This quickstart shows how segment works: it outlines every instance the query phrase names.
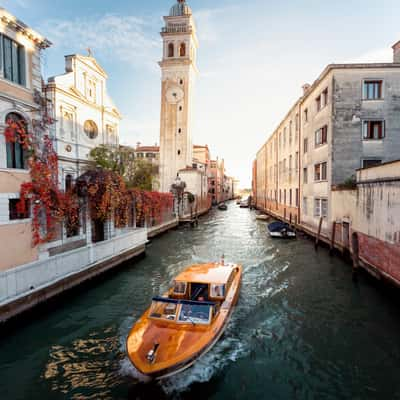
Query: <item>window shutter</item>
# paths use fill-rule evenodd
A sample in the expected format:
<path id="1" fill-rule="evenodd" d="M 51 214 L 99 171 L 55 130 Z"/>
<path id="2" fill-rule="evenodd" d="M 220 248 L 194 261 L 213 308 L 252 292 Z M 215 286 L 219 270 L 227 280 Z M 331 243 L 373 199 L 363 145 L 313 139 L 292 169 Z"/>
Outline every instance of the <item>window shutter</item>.
<path id="1" fill-rule="evenodd" d="M 6 147 L 7 161 L 7 168 L 14 168 L 13 161 L 13 148 L 14 144 L 12 143 L 6 143 Z"/>
<path id="2" fill-rule="evenodd" d="M 25 49 L 23 46 L 19 46 L 18 51 L 19 49 L 19 83 L 24 86 L 26 86 L 26 67 L 25 62 L 26 64 L 26 58 Z"/>

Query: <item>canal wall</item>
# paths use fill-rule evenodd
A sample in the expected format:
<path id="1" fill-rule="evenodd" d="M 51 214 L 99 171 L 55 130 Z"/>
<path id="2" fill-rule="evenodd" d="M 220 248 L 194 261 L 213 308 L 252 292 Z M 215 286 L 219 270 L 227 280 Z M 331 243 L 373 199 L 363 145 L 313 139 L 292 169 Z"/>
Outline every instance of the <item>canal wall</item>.
<path id="1" fill-rule="evenodd" d="M 76 286 L 108 270 L 129 259 L 145 252 L 145 247 L 147 240 L 147 230 L 140 228 L 100 243 L 91 243 L 84 247 L 70 251 L 17 267 L 0 273 L 0 323 L 45 301 L 52 297 Z"/>

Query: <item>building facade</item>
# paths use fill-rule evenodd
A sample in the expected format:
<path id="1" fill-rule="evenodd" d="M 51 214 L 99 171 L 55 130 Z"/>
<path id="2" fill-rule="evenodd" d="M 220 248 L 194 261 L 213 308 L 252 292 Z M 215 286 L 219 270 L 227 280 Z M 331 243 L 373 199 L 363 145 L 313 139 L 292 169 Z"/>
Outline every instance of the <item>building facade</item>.
<path id="1" fill-rule="evenodd" d="M 178 0 L 177 4 L 172 7 L 168 16 L 164 17 L 165 25 L 161 33 L 163 41 L 163 58 L 159 64 L 161 68 L 162 76 L 160 134 L 160 183 L 162 192 L 169 192 L 180 171 L 186 171 L 192 167 L 193 153 L 191 130 L 192 104 L 192 99 L 197 71 L 196 60 L 198 44 L 195 24 L 190 7 L 186 4 L 185 0 Z"/>
<path id="2" fill-rule="evenodd" d="M 36 260 L 38 256 L 37 249 L 32 247 L 32 236 L 31 217 L 29 213 L 22 215 L 17 211 L 16 205 L 18 201 L 21 184 L 30 180 L 30 176 L 27 163 L 27 155 L 20 143 L 6 143 L 4 132 L 6 128 L 7 121 L 12 120 L 23 121 L 28 132 L 32 132 L 36 123 L 41 120 L 42 87 L 41 66 L 41 52 L 50 46 L 50 42 L 4 9 L 0 8 L 0 240 L 2 251 L 0 261 L 0 271 L 12 268 L 18 265 Z"/>
<path id="3" fill-rule="evenodd" d="M 400 151 L 400 115 L 397 110 L 400 106 L 400 66 L 399 62 L 400 43 L 393 46 L 394 52 L 394 63 L 338 64 L 329 65 L 312 85 L 305 85 L 303 95 L 295 104 L 281 123 L 259 151 L 256 158 L 257 177 L 256 181 L 257 207 L 284 219 L 299 223 L 312 233 L 316 233 L 321 223 L 321 233 L 329 238 L 332 232 L 332 187 L 354 181 L 357 169 L 397 159 Z"/>
<path id="4" fill-rule="evenodd" d="M 53 128 L 54 147 L 59 157 L 59 178 L 63 188 L 68 188 L 77 177 L 81 175 L 87 165 L 90 151 L 99 145 L 119 145 L 119 127 L 121 115 L 109 96 L 107 92 L 107 81 L 108 77 L 106 73 L 92 56 L 75 55 L 65 56 L 65 73 L 48 79 L 46 90 L 47 94 L 52 103 L 55 121 Z"/>

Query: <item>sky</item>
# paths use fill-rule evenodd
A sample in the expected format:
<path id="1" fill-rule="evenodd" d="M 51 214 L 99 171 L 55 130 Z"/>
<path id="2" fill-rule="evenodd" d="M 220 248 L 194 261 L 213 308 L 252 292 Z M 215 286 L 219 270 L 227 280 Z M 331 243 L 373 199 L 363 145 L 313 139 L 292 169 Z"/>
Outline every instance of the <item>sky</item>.
<path id="1" fill-rule="evenodd" d="M 392 61 L 391 46 L 400 39 L 400 2 L 396 0 L 339 0 L 333 1 L 309 0 L 298 1 L 242 0 L 188 0 L 196 22 L 200 44 L 198 55 L 199 76 L 194 94 L 193 139 L 195 144 L 208 144 L 213 158 L 224 158 L 228 174 L 240 179 L 242 188 L 251 185 L 251 166 L 257 152 L 299 96 L 303 83 L 312 83 L 328 63 Z M 51 41 L 54 45 L 43 54 L 43 73 L 45 78 L 64 72 L 64 55 L 75 53 L 87 54 L 87 47 L 109 75 L 108 92 L 123 115 L 120 131 L 120 143 L 134 145 L 138 142 L 149 146 L 159 142 L 160 98 L 160 70 L 157 62 L 161 60 L 162 42 L 159 32 L 163 24 L 162 16 L 167 15 L 175 0 L 0 0 L 1 5 Z"/>

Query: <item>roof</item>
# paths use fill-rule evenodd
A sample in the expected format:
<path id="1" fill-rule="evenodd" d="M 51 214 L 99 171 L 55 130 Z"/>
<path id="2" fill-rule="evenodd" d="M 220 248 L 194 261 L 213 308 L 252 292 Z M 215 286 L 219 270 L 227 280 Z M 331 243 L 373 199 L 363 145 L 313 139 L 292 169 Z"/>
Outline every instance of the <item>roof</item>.
<path id="1" fill-rule="evenodd" d="M 159 152 L 160 148 L 159 146 L 140 146 L 135 149 L 136 152 Z"/>
<path id="2" fill-rule="evenodd" d="M 222 265 L 218 263 L 210 263 L 208 264 L 199 264 L 193 265 L 188 268 L 176 277 L 175 281 L 187 282 L 202 283 L 213 283 L 226 284 L 228 280 L 233 269 L 233 265 L 230 264 L 226 265 Z"/>
<path id="3" fill-rule="evenodd" d="M 193 13 L 192 12 L 191 8 L 187 5 L 185 0 L 178 0 L 177 4 L 171 7 L 170 11 L 169 16 L 175 17 L 176 16 L 181 16 L 190 15 Z"/>
<path id="4" fill-rule="evenodd" d="M 30 27 L 10 13 L 2 7 L 0 7 L 0 19 L 5 23 L 12 27 L 16 30 L 20 32 L 27 37 L 37 45 L 40 49 L 45 49 L 51 46 L 53 44 L 49 40 L 44 37 L 37 32 L 31 29 Z"/>

